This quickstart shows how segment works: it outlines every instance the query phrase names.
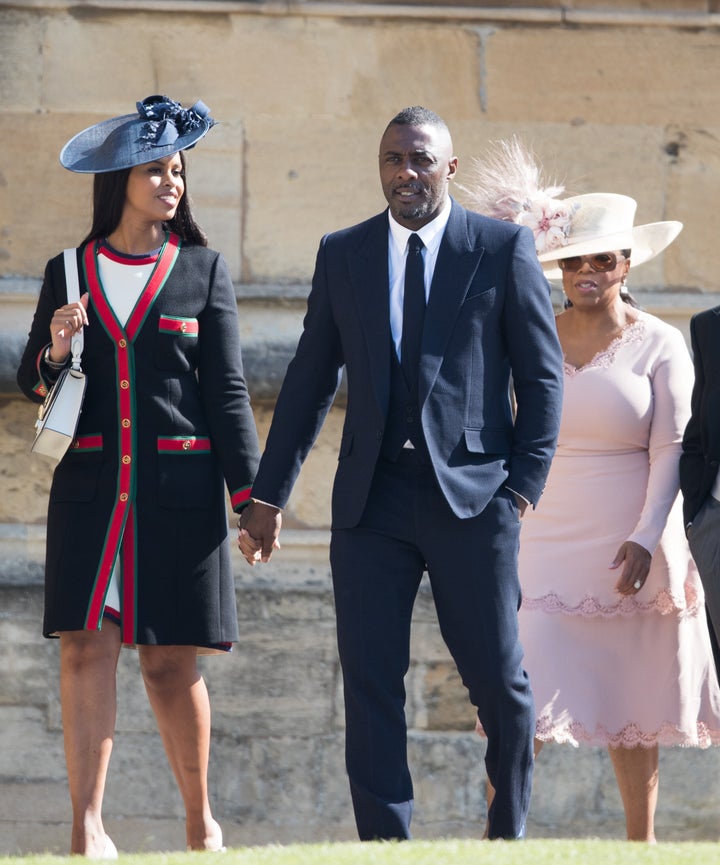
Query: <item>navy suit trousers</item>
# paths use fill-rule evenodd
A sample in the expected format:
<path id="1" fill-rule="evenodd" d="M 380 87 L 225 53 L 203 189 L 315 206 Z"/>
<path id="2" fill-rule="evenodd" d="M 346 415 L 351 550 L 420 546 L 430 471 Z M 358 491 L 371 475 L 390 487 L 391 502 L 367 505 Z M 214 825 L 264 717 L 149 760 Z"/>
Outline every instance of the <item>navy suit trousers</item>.
<path id="1" fill-rule="evenodd" d="M 336 607 L 339 651 L 343 673 L 346 717 L 346 762 L 359 837 L 363 840 L 409 838 L 414 792 L 407 761 L 404 677 L 409 667 L 410 628 L 413 606 L 424 571 L 428 572 L 441 632 L 487 735 L 486 772 L 497 793 L 488 813 L 489 838 L 522 838 L 530 799 L 533 761 L 534 711 L 530 684 L 523 668 L 517 618 L 520 596 L 517 568 L 520 523 L 513 493 L 502 487 L 479 516 L 461 520 L 450 509 L 435 480 L 431 467 L 414 451 L 403 451 L 398 462 L 379 461 L 365 511 L 357 528 L 333 530 L 330 551 Z"/>

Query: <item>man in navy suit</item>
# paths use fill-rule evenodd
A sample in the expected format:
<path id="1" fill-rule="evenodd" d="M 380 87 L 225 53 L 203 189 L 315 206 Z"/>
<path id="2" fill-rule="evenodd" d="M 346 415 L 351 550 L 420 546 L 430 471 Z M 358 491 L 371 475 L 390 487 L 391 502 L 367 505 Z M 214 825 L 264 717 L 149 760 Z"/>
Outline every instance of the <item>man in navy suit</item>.
<path id="1" fill-rule="evenodd" d="M 391 120 L 380 142 L 380 178 L 389 209 L 358 225 L 325 236 L 321 241 L 302 335 L 284 380 L 250 503 L 239 519 L 239 545 L 248 562 L 269 559 L 280 528 L 280 513 L 333 400 L 343 365 L 347 372 L 348 402 L 332 499 L 331 561 L 346 712 L 346 764 L 360 839 L 408 839 L 414 794 L 407 762 L 404 676 L 408 669 L 411 614 L 423 571 L 429 575 L 441 631 L 487 735 L 486 770 L 496 792 L 487 817 L 489 838 L 522 838 L 531 790 L 534 725 L 532 696 L 518 639 L 517 612 L 521 598 L 516 565 L 522 512 L 540 498 L 556 442 L 561 407 L 562 361 L 547 284 L 537 260 L 531 230 L 466 211 L 450 198 L 448 187 L 458 168 L 449 131 L 440 117 L 425 108 L 407 108 Z M 423 305 L 420 311 L 404 306 L 419 278 Z M 510 395 L 511 375 L 517 408 L 513 413 Z"/>

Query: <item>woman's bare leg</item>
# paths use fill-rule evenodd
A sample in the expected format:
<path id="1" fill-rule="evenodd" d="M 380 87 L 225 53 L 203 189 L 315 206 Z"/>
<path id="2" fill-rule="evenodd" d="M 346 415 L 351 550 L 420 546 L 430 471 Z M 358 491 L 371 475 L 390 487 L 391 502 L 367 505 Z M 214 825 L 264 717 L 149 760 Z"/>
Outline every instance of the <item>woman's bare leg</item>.
<path id="1" fill-rule="evenodd" d="M 222 831 L 212 815 L 208 794 L 208 770 L 211 726 L 209 697 L 204 681 L 198 670 L 196 648 L 189 646 L 140 646 L 139 650 L 140 664 L 149 700 L 155 715 L 170 765 L 177 782 L 186 809 L 186 840 L 188 848 L 194 850 L 218 850 L 222 845 Z"/>
<path id="2" fill-rule="evenodd" d="M 638 747 L 632 748 L 608 748 L 613 765 L 625 812 L 627 836 L 628 840 L 655 843 L 654 819 L 658 798 L 659 773 L 658 764 L 658 745 L 651 748 Z"/>
<path id="3" fill-rule="evenodd" d="M 93 858 L 113 858 L 117 855 L 113 844 L 105 832 L 102 819 L 102 804 L 116 721 L 116 672 L 121 643 L 119 627 L 105 620 L 101 631 L 68 631 L 60 634 L 60 688 L 64 741 L 70 794 L 73 813 L 71 852 Z"/>

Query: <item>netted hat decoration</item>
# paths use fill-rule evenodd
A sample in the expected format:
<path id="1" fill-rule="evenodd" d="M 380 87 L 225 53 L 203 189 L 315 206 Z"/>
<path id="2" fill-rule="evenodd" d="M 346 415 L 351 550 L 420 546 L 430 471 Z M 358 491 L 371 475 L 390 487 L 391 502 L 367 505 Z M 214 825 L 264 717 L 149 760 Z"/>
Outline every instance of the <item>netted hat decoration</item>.
<path id="1" fill-rule="evenodd" d="M 559 259 L 630 248 L 633 267 L 646 262 L 659 254 L 677 237 L 683 226 L 679 221 L 664 221 L 640 225 L 633 225 L 637 202 L 629 196 L 611 193 L 589 193 L 560 198 L 565 189 L 563 185 L 546 184 L 536 157 L 514 136 L 511 140 L 500 140 L 480 158 L 474 160 L 469 174 L 470 184 L 458 187 L 466 193 L 471 208 L 482 214 L 528 226 L 533 231 L 536 251 L 548 279 L 560 279 L 563 275 L 557 264 Z"/>
<path id="2" fill-rule="evenodd" d="M 108 119 L 85 129 L 69 140 L 60 153 L 60 162 L 68 170 L 79 173 L 101 173 L 129 168 L 156 160 L 193 147 L 217 123 L 210 115 L 210 109 L 201 101 L 197 101 L 189 108 L 183 108 L 181 104 L 164 95 L 153 95 L 135 104 L 138 112 Z"/>

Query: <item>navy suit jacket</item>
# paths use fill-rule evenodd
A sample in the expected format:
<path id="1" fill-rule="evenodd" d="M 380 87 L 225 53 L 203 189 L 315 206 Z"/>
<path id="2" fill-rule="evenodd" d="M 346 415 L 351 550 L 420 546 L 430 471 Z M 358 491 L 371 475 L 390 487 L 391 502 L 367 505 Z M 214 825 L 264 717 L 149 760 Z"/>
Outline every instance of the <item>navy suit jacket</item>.
<path id="1" fill-rule="evenodd" d="M 440 247 L 428 300 L 419 374 L 419 400 L 423 430 L 438 483 L 453 512 L 461 519 L 478 515 L 503 483 L 535 504 L 540 498 L 556 443 L 562 399 L 562 360 L 547 283 L 538 262 L 530 230 L 469 212 L 454 202 Z M 338 387 L 343 365 L 347 373 L 348 402 L 332 499 L 332 527 L 353 528 L 362 516 L 383 438 L 390 393 L 391 332 L 389 318 L 388 211 L 359 224 L 323 237 L 319 248 L 303 331 L 280 392 L 265 451 L 252 489 L 255 498 L 284 507 L 305 458 L 315 440 Z M 511 375 L 517 404 L 514 417 L 509 392 Z"/>
<path id="2" fill-rule="evenodd" d="M 684 518 L 686 525 L 694 519 L 711 491 L 720 465 L 720 306 L 700 312 L 691 319 L 690 330 L 695 372 L 691 417 L 687 425 L 683 440 L 683 450 L 680 460 L 680 482 L 683 499 Z"/>

